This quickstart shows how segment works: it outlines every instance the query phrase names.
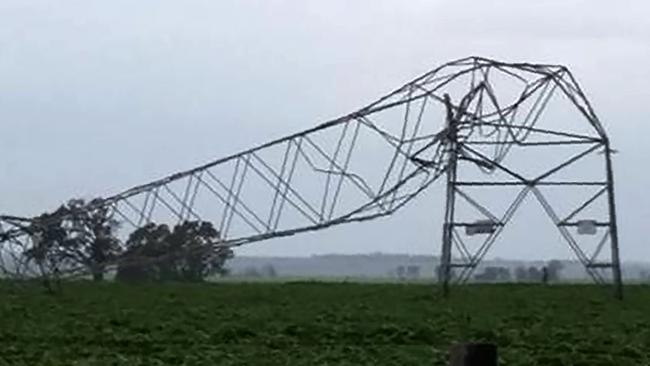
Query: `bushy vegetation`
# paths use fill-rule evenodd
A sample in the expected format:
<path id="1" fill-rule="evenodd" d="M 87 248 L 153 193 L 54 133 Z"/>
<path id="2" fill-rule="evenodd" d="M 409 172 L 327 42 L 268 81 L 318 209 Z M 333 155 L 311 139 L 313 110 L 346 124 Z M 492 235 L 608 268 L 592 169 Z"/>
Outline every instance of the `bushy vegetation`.
<path id="1" fill-rule="evenodd" d="M 0 282 L 0 343 L 0 365 L 445 365 L 448 346 L 457 341 L 480 340 L 496 342 L 499 346 L 503 365 L 650 365 L 650 315 L 647 305 L 650 301 L 650 287 L 628 287 L 626 301 L 613 300 L 604 289 L 592 286 L 478 285 L 455 289 L 451 299 L 441 299 L 430 285 L 293 283 L 217 284 L 135 284 L 77 282 L 64 284 L 63 291 L 54 295 L 46 293 L 39 285 Z"/>
<path id="2" fill-rule="evenodd" d="M 172 281 L 201 282 L 208 276 L 225 274 L 224 263 L 234 255 L 230 248 L 220 246 L 221 236 L 210 221 L 182 221 L 171 228 L 167 225 L 150 222 L 132 232 L 123 244 L 116 235 L 121 224 L 114 218 L 115 212 L 99 198 L 87 202 L 82 199 L 71 200 L 53 212 L 43 214 L 34 219 L 24 230 L 30 234 L 32 245 L 23 252 L 27 264 L 33 265 L 49 290 L 52 291 L 52 278 L 57 284 L 60 272 L 88 272 L 96 282 L 102 281 L 109 267 L 117 267 L 116 278 L 121 281 Z"/>
<path id="3" fill-rule="evenodd" d="M 172 231 L 167 225 L 148 224 L 138 229 L 132 233 L 126 243 L 126 248 L 117 269 L 116 280 L 121 281 L 172 281 L 201 282 L 208 276 L 216 274 L 221 275 L 225 273 L 224 264 L 233 254 L 232 249 L 214 246 L 220 239 L 219 233 L 210 222 L 187 221 L 175 226 Z"/>

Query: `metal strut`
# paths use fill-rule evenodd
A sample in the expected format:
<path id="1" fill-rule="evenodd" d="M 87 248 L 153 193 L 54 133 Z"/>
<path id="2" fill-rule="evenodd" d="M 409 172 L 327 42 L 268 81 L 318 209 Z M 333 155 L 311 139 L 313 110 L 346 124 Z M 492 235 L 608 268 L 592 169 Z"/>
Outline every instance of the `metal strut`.
<path id="1" fill-rule="evenodd" d="M 447 131 L 447 142 L 449 158 L 448 161 L 446 189 L 446 204 L 443 231 L 441 265 L 442 272 L 441 278 L 444 296 L 448 296 L 449 292 L 449 285 L 451 280 L 452 250 L 452 242 L 453 238 L 455 205 L 455 188 L 454 184 L 456 180 L 457 170 L 458 148 L 457 134 L 458 130 L 458 125 L 452 107 L 450 96 L 445 94 L 444 99 L 447 113 L 446 117 Z"/>

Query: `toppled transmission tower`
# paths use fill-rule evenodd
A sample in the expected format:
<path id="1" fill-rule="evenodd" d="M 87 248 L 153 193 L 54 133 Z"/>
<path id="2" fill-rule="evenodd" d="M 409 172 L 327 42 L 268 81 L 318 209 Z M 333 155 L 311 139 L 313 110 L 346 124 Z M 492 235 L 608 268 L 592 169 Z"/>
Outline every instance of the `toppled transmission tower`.
<path id="1" fill-rule="evenodd" d="M 93 202 L 79 210 L 107 209 L 120 224 L 120 240 L 125 241 L 129 232 L 152 222 L 172 224 L 190 220 L 214 221 L 221 235 L 220 247 L 233 247 L 278 237 L 391 215 L 417 196 L 441 176 L 446 176 L 447 192 L 441 263 L 437 274 L 446 292 L 451 281 L 466 282 L 528 195 L 536 199 L 590 276 L 598 283 L 613 282 L 618 297 L 622 296 L 610 142 L 603 128 L 570 71 L 564 66 L 500 62 L 476 56 L 443 64 L 360 110 L 320 125 L 186 171 Z M 0 231 L 3 245 L 0 257 L 5 274 L 24 276 L 34 269 L 24 254 L 39 244 L 37 231 L 48 224 L 44 219 L 1 216 Z M 84 273 L 84 267 L 69 265 L 65 272 L 71 274 Z M 67 214 L 46 219 L 64 221 Z M 593 244 L 584 244 L 585 238 L 597 238 Z M 108 269 L 120 261 L 105 264 Z"/>

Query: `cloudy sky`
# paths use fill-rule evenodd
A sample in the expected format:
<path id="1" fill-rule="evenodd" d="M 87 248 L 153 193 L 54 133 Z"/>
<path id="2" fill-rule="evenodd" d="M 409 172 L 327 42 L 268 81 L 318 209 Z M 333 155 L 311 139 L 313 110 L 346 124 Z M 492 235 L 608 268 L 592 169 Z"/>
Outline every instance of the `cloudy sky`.
<path id="1" fill-rule="evenodd" d="M 0 8 L 0 212 L 32 216 L 75 196 L 106 195 L 313 125 L 354 110 L 420 74 L 448 60 L 475 54 L 504 60 L 564 64 L 570 67 L 587 93 L 619 153 L 615 160 L 623 259 L 650 259 L 646 230 L 650 216 L 650 174 L 645 169 L 649 151 L 647 118 L 650 114 L 650 72 L 646 62 L 650 57 L 650 5 L 645 1 L 619 1 L 614 7 L 610 1 L 407 1 L 261 1 L 233 0 L 225 1 L 52 1 L 2 0 Z M 392 219 L 294 238 L 257 244 L 240 251 L 248 254 L 307 255 L 312 253 L 389 251 L 427 254 L 438 253 L 443 200 L 440 189 L 434 190 L 408 210 Z M 499 245 L 491 256 L 521 258 L 570 256 L 567 248 L 556 243 L 557 234 L 550 235 L 548 248 L 525 246 L 527 230 L 519 230 L 519 242 Z"/>

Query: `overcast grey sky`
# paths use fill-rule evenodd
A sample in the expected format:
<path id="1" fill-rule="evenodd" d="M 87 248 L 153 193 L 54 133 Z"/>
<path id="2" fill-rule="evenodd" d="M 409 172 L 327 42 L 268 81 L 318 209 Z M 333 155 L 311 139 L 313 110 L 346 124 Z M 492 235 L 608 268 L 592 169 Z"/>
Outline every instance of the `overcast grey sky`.
<path id="1" fill-rule="evenodd" d="M 0 3 L 0 212 L 31 216 L 75 196 L 104 196 L 159 177 L 350 112 L 416 76 L 448 60 L 473 55 L 516 61 L 560 63 L 572 68 L 619 152 L 615 160 L 623 259 L 650 259 L 646 232 L 650 216 L 646 157 L 650 151 L 647 119 L 650 114 L 649 63 L 650 55 L 650 3 L 643 1 L 563 1 L 304 1 L 117 1 L 50 1 L 4 0 Z M 437 254 L 443 203 L 438 187 L 407 210 L 388 220 L 258 244 L 240 251 L 249 254 L 307 255 L 311 253 L 388 251 Z M 569 257 L 568 249 L 555 243 L 544 248 L 525 246 L 526 230 L 518 231 L 518 244 L 500 244 L 491 255 L 512 258 Z"/>

